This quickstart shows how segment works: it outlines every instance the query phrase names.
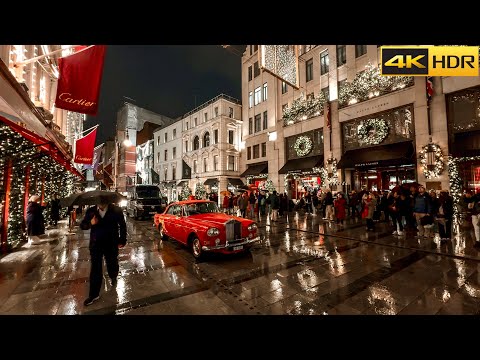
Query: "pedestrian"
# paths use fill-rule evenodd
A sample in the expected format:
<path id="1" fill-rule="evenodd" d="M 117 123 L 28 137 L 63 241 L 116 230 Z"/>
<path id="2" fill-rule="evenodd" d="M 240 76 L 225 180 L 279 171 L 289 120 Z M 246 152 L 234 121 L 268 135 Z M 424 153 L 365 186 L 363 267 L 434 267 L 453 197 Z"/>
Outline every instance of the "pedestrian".
<path id="1" fill-rule="evenodd" d="M 372 191 L 367 194 L 369 195 L 365 194 L 362 198 L 362 200 L 364 205 L 364 209 L 362 215 L 366 220 L 367 225 L 366 229 L 367 231 L 371 231 L 375 230 L 373 218 L 375 209 L 377 204 L 377 201 Z"/>
<path id="2" fill-rule="evenodd" d="M 431 198 L 426 192 L 424 186 L 419 186 L 418 191 L 414 199 L 413 214 L 416 220 L 418 232 L 416 238 L 428 238 L 430 235 L 430 225 L 433 224 L 433 217 L 431 216 L 432 210 Z M 425 217 L 427 219 L 422 219 Z"/>
<path id="3" fill-rule="evenodd" d="M 343 227 L 344 225 L 344 221 L 346 217 L 346 214 L 347 202 L 342 193 L 337 193 L 337 198 L 334 202 L 335 213 L 336 219 L 336 223 Z"/>
<path id="4" fill-rule="evenodd" d="M 51 220 L 54 226 L 57 226 L 58 221 L 60 218 L 60 211 L 61 207 L 60 205 L 60 201 L 56 193 L 51 201 L 50 206 L 51 216 Z"/>
<path id="5" fill-rule="evenodd" d="M 231 195 L 229 194 L 227 195 L 225 195 L 224 199 L 223 197 L 223 201 L 222 205 L 224 210 L 224 212 L 228 214 L 229 212 L 229 207 L 230 197 Z"/>
<path id="6" fill-rule="evenodd" d="M 238 205 L 241 216 L 241 217 L 246 218 L 246 212 L 248 205 L 248 197 L 247 193 L 244 193 L 244 195 L 240 195 L 238 201 Z"/>
<path id="7" fill-rule="evenodd" d="M 27 219 L 26 217 L 28 239 L 30 243 L 34 243 L 35 237 L 45 234 L 45 228 L 43 212 L 44 208 L 40 203 L 40 196 L 36 195 L 32 195 L 29 200 L 27 207 Z"/>
<path id="8" fill-rule="evenodd" d="M 332 193 L 330 190 L 328 190 L 325 197 L 326 214 L 326 218 L 323 218 L 329 221 L 333 221 L 334 219 L 334 208 L 333 203 L 334 201 Z"/>
<path id="9" fill-rule="evenodd" d="M 98 205 L 89 208 L 86 212 L 85 216 L 80 225 L 81 230 L 90 230 L 90 241 L 89 246 L 91 262 L 89 296 L 84 302 L 84 306 L 88 306 L 99 299 L 103 275 L 103 256 L 105 258 L 108 274 L 111 280 L 112 287 L 116 287 L 117 279 L 119 270 L 118 257 L 118 249 L 124 247 L 127 241 L 127 231 L 123 211 L 119 206 L 109 203 L 107 199 L 101 197 Z"/>
<path id="10" fill-rule="evenodd" d="M 453 198 L 449 195 L 448 190 L 441 190 L 438 200 L 439 205 L 438 210 L 436 213 L 436 217 L 440 238 L 441 241 L 451 240 L 452 231 L 453 209 Z"/>
<path id="11" fill-rule="evenodd" d="M 275 189 L 270 197 L 269 195 L 269 197 L 271 205 L 272 212 L 271 221 L 278 221 L 278 212 L 280 205 L 280 201 L 276 191 Z"/>
<path id="12" fill-rule="evenodd" d="M 253 219 L 254 219 L 255 215 L 255 207 L 257 199 L 254 192 L 252 191 L 249 196 L 249 200 L 250 218 Z"/>

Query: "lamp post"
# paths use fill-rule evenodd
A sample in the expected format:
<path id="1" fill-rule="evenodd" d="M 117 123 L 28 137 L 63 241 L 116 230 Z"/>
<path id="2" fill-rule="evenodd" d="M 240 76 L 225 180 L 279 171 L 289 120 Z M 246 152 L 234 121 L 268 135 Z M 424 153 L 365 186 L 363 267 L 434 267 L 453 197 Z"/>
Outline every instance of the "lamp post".
<path id="1" fill-rule="evenodd" d="M 427 168 L 429 171 L 433 171 L 435 168 L 436 156 L 435 149 L 431 141 L 430 142 L 427 146 L 426 153 L 425 152 L 426 158 L 426 164 Z"/>

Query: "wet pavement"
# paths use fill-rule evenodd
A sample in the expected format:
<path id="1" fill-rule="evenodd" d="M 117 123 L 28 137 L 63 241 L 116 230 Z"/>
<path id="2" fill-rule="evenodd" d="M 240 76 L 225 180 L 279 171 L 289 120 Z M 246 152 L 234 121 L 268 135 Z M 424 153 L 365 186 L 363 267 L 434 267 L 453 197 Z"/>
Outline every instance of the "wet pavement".
<path id="1" fill-rule="evenodd" d="M 88 279 L 90 267 L 88 244 L 89 233 L 77 229 L 74 234 L 67 234 L 65 221 L 60 222 L 57 230 L 51 230 L 50 237 L 36 245 L 25 244 L 19 250 L 0 257 L 0 314 L 29 314 L 56 315 L 88 314 L 163 315 L 341 315 L 372 314 L 388 315 L 419 314 L 480 314 L 480 254 L 473 246 L 473 233 L 464 229 L 456 238 L 446 243 L 438 240 L 416 239 L 413 232 L 403 236 L 392 235 L 392 229 L 385 223 L 376 223 L 376 230 L 368 233 L 361 221 L 348 220 L 345 229 L 325 221 L 320 216 L 300 213 L 293 213 L 274 223 L 264 219 L 259 222 L 262 241 L 258 243 L 247 253 L 232 255 L 212 255 L 202 262 L 197 262 L 186 248 L 174 241 L 162 241 L 150 221 L 127 220 L 129 236 L 127 246 L 119 251 L 120 275 L 115 289 L 104 280 L 100 300 L 88 307 L 82 306 L 88 292 Z"/>

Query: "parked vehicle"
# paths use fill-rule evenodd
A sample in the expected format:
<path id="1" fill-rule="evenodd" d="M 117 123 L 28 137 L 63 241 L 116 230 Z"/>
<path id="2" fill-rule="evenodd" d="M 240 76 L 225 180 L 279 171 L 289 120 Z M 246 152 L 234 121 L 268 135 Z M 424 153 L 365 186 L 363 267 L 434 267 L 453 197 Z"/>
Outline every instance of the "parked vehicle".
<path id="1" fill-rule="evenodd" d="M 128 188 L 126 212 L 128 216 L 133 216 L 136 220 L 140 218 L 149 218 L 158 213 L 162 213 L 166 207 L 166 201 L 161 196 L 158 186 L 154 185 L 138 185 Z"/>
<path id="2" fill-rule="evenodd" d="M 206 252 L 235 253 L 249 250 L 256 241 L 260 240 L 256 222 L 249 219 L 228 215 L 220 211 L 216 203 L 212 201 L 202 200 L 190 200 L 171 203 L 163 214 L 156 214 L 154 217 L 154 223 L 160 233 L 163 240 L 172 238 L 190 248 L 195 258 L 200 259 Z"/>

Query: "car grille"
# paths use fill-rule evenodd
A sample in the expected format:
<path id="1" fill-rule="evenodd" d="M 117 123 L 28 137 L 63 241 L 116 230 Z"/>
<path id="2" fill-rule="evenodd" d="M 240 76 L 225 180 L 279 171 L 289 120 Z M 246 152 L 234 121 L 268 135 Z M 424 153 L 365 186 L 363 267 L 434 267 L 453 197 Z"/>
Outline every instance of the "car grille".
<path id="1" fill-rule="evenodd" d="M 226 241 L 229 243 L 234 243 L 240 241 L 241 241 L 241 224 L 240 222 L 235 220 L 230 220 L 232 221 L 228 221 L 225 225 L 226 233 Z"/>

